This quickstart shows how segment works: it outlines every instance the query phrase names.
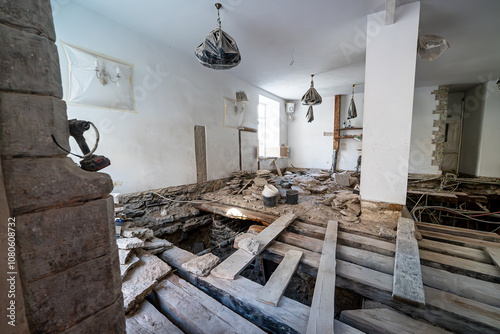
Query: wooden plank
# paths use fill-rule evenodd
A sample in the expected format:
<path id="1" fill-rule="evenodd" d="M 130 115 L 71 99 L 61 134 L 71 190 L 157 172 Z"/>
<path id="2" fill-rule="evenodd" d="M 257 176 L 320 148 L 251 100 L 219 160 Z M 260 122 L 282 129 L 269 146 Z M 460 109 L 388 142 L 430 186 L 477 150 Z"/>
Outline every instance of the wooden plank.
<path id="1" fill-rule="evenodd" d="M 237 275 L 250 264 L 251 261 L 266 248 L 268 244 L 274 240 L 285 228 L 291 224 L 296 217 L 294 214 L 289 213 L 279 218 L 260 233 L 254 237 L 256 241 L 258 241 L 260 245 L 258 254 L 254 255 L 240 249 L 235 252 L 224 261 L 211 271 L 211 275 L 221 278 L 233 279 Z"/>
<path id="2" fill-rule="evenodd" d="M 386 0 L 385 7 L 385 25 L 391 25 L 393 24 L 395 20 L 396 0 Z"/>
<path id="3" fill-rule="evenodd" d="M 314 225 L 302 222 L 299 220 L 297 220 L 292 223 L 288 229 L 289 230 L 298 234 L 318 239 L 323 240 L 325 236 L 326 228 L 321 226 Z"/>
<path id="4" fill-rule="evenodd" d="M 260 291 L 257 298 L 271 305 L 277 306 L 291 279 L 296 270 L 301 258 L 303 254 L 302 252 L 294 250 L 289 250 L 285 255 L 284 259 L 273 273 L 267 283 Z"/>
<path id="5" fill-rule="evenodd" d="M 488 256 L 483 250 L 450 244 L 432 240 L 427 239 L 423 239 L 418 241 L 419 247 L 422 250 L 426 250 L 447 255 L 459 257 L 465 259 L 467 259 L 482 263 L 491 264 L 491 260 Z"/>
<path id="6" fill-rule="evenodd" d="M 334 131 L 333 135 L 334 137 L 333 146 L 333 150 L 339 150 L 339 140 L 334 138 L 340 136 L 340 123 L 341 95 L 335 95 L 335 99 L 334 104 L 335 102 L 334 109 Z M 336 170 L 336 166 L 333 166 L 334 170 L 335 173 Z"/>
<path id="7" fill-rule="evenodd" d="M 440 200 L 440 201 L 454 203 L 458 203 L 458 198 L 456 195 L 449 193 L 445 193 L 431 192 L 412 190 L 408 190 L 407 193 L 409 195 L 421 196 L 422 195 L 430 196 Z"/>
<path id="8" fill-rule="evenodd" d="M 481 250 L 485 247 L 498 247 L 498 243 L 482 240 L 459 236 L 436 232 L 420 229 L 420 231 L 424 238 L 441 241 L 464 246 L 479 249 Z"/>
<path id="9" fill-rule="evenodd" d="M 335 296 L 336 260 L 337 239 L 338 221 L 329 220 L 327 227 L 325 238 L 317 276 L 306 333 L 313 334 L 334 333 L 334 300 Z"/>
<path id="10" fill-rule="evenodd" d="M 126 316 L 126 334 L 152 334 L 159 333 L 180 334 L 184 333 L 166 317 L 159 312 L 155 307 L 145 300 L 138 311 L 131 316 L 130 315 Z"/>
<path id="11" fill-rule="evenodd" d="M 255 324 L 271 333 L 283 332 L 296 334 L 305 332 L 309 311 L 309 307 L 296 301 L 286 297 L 282 297 L 278 308 L 265 303 L 260 302 L 257 298 L 258 293 L 263 286 L 239 275 L 231 281 L 210 276 L 204 277 L 199 277 L 188 272 L 181 267 L 183 263 L 197 256 L 189 252 L 174 246 L 161 254 L 160 257 L 175 269 L 182 277 L 198 287 L 223 304 L 251 321 Z"/>
<path id="12" fill-rule="evenodd" d="M 425 299 L 423 287 L 418 244 L 414 236 L 414 220 L 400 217 L 398 221 L 394 269 L 393 294 L 393 298 L 401 300 L 411 304 L 421 305 L 425 305 Z"/>
<path id="13" fill-rule="evenodd" d="M 363 331 L 364 332 L 372 334 L 412 334 L 416 333 L 435 334 L 451 334 L 450 332 L 425 322 L 413 319 L 403 314 L 388 308 L 380 308 L 378 309 L 346 310 L 341 313 L 340 318 L 341 321 Z"/>
<path id="14" fill-rule="evenodd" d="M 196 204 L 195 207 L 200 210 L 217 214 L 230 218 L 246 220 L 250 220 L 262 223 L 265 225 L 269 225 L 279 217 L 255 211 L 249 210 L 239 207 L 222 204 L 210 203 Z"/>
<path id="15" fill-rule="evenodd" d="M 195 158 L 196 164 L 197 182 L 199 183 L 207 181 L 207 170 L 206 141 L 205 126 L 195 125 L 194 129 L 195 149 Z"/>
<path id="16" fill-rule="evenodd" d="M 248 180 L 240 190 L 236 193 L 237 195 L 241 193 L 253 180 L 254 179 L 249 179 L 251 180 Z"/>
<path id="17" fill-rule="evenodd" d="M 422 276 L 424 284 L 431 287 L 463 297 L 496 307 L 500 307 L 500 284 L 497 284 L 480 280 L 462 275 L 451 273 L 447 271 L 426 266 L 422 266 Z"/>
<path id="18" fill-rule="evenodd" d="M 158 286 L 153 293 L 153 303 L 178 327 L 185 332 L 190 333 L 208 334 L 217 333 L 265 333 L 261 329 L 198 289 L 188 282 L 175 275 L 171 275 L 160 282 Z"/>
<path id="19" fill-rule="evenodd" d="M 495 242 L 499 243 L 496 247 L 500 247 L 500 235 L 490 232 L 479 231 L 463 228 L 461 228 L 450 226 L 441 225 L 419 222 L 415 224 L 422 229 L 429 231 L 451 234 L 452 235 L 465 237 L 469 238 Z"/>
<path id="20" fill-rule="evenodd" d="M 496 266 L 499 267 L 500 267 L 500 248 L 489 247 L 485 247 L 484 250 L 491 258 L 491 259 Z"/>
<path id="21" fill-rule="evenodd" d="M 273 160 L 273 163 L 276 169 L 278 176 L 282 177 L 283 175 L 280 168 L 277 163 L 277 160 L 280 158 L 277 158 Z"/>

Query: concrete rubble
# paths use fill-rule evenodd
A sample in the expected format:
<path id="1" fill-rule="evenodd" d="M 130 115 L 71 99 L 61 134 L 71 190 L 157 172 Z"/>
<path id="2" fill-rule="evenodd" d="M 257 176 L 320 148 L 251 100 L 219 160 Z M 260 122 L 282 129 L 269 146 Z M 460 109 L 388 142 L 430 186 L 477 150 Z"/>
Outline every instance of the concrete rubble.
<path id="1" fill-rule="evenodd" d="M 144 246 L 144 241 L 136 237 L 132 237 L 134 238 L 118 238 L 116 242 L 117 242 L 118 248 L 121 249 L 127 250 L 132 249 L 139 248 Z"/>
<path id="2" fill-rule="evenodd" d="M 126 263 L 130 258 L 133 254 L 133 252 L 131 249 L 127 249 L 123 250 L 124 249 L 119 249 L 119 258 L 120 264 L 126 264 Z"/>
<path id="3" fill-rule="evenodd" d="M 142 250 L 136 250 L 139 259 L 138 264 L 132 269 L 128 271 L 122 283 L 122 290 L 124 301 L 124 305 L 125 313 L 132 311 L 139 307 L 141 303 L 152 291 L 158 284 L 161 279 L 168 275 L 171 271 L 171 267 L 156 256 L 148 253 Z"/>
<path id="4" fill-rule="evenodd" d="M 139 262 L 140 261 L 138 257 L 134 254 L 132 254 L 130 258 L 126 263 L 122 264 L 120 262 L 120 269 L 121 279 L 123 280 L 128 272 L 130 270 L 136 266 Z"/>
<path id="5" fill-rule="evenodd" d="M 257 255 L 258 254 L 260 245 L 258 241 L 253 238 L 249 237 L 245 238 L 240 241 L 239 240 L 238 246 L 239 248 L 244 250 L 253 255 Z"/>
<path id="6" fill-rule="evenodd" d="M 207 276 L 213 268 L 214 268 L 218 265 L 220 261 L 219 257 L 213 254 L 209 253 L 202 256 L 193 259 L 182 264 L 182 268 L 196 275 L 201 276 Z"/>

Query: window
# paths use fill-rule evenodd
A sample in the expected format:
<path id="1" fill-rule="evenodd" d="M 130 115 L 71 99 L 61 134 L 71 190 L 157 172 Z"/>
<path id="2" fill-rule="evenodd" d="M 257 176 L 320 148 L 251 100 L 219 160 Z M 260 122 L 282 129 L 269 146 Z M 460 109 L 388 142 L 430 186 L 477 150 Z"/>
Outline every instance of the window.
<path id="1" fill-rule="evenodd" d="M 258 130 L 259 152 L 259 157 L 279 157 L 280 137 L 280 103 L 276 101 L 261 95 L 259 95 L 258 120 Z"/>

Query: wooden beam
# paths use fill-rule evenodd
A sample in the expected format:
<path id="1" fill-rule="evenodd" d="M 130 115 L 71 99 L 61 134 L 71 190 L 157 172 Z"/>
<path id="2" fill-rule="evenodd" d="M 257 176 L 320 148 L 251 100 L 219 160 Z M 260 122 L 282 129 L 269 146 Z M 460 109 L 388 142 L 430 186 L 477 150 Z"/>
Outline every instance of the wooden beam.
<path id="1" fill-rule="evenodd" d="M 197 182 L 199 183 L 207 181 L 207 172 L 206 149 L 206 143 L 205 126 L 195 125 L 194 129 L 195 145 L 195 158 L 196 162 Z"/>
<path id="2" fill-rule="evenodd" d="M 392 294 L 393 298 L 412 304 L 421 305 L 425 305 L 425 300 L 420 263 L 419 251 L 418 244 L 414 236 L 414 220 L 400 217 L 398 221 L 394 270 L 393 292 Z"/>
<path id="3" fill-rule="evenodd" d="M 391 25 L 394 23 L 395 19 L 396 0 L 386 0 L 385 11 L 385 25 Z"/>
<path id="4" fill-rule="evenodd" d="M 291 224 L 296 217 L 295 215 L 290 213 L 279 218 L 260 233 L 253 238 L 260 244 L 258 254 L 254 255 L 240 249 L 234 253 L 212 270 L 211 275 L 221 278 L 233 279 L 244 269 L 250 264 L 253 259 L 265 249 L 269 243 L 273 241 L 285 228 Z"/>
<path id="5" fill-rule="evenodd" d="M 478 249 L 482 250 L 485 247 L 497 247 L 500 245 L 496 242 L 493 242 L 471 238 L 453 235 L 427 230 L 419 229 L 423 237 L 428 239 L 437 240 L 444 243 L 450 243 L 460 245 L 467 247 Z"/>
<path id="6" fill-rule="evenodd" d="M 188 282 L 173 274 L 160 282 L 158 287 L 153 293 L 154 304 L 178 327 L 187 333 L 198 333 L 202 334 L 221 333 L 266 333 L 247 320 L 220 303 Z"/>
<path id="7" fill-rule="evenodd" d="M 491 258 L 491 259 L 496 266 L 499 267 L 500 267 L 500 248 L 490 247 L 485 247 L 484 250 Z"/>
<path id="8" fill-rule="evenodd" d="M 430 231 L 449 234 L 453 235 L 458 236 L 487 241 L 493 242 L 497 242 L 500 248 L 500 235 L 490 232 L 478 231 L 464 228 L 460 228 L 451 226 L 440 225 L 428 223 L 419 222 L 415 224 L 420 228 L 420 229 Z"/>
<path id="9" fill-rule="evenodd" d="M 317 276 L 310 313 L 307 326 L 307 334 L 313 334 L 334 333 L 334 300 L 335 296 L 336 260 L 337 239 L 338 221 L 329 220 L 327 227 L 325 238 Z"/>
<path id="10" fill-rule="evenodd" d="M 293 250 L 289 250 L 285 255 L 284 259 L 273 273 L 267 283 L 260 291 L 258 295 L 258 299 L 271 305 L 277 306 L 291 279 L 296 270 L 302 256 L 304 252 Z"/>
<path id="11" fill-rule="evenodd" d="M 440 328 L 425 322 L 413 319 L 405 315 L 388 308 L 381 308 L 379 309 L 372 309 L 350 310 L 342 311 L 340 318 L 341 321 L 363 331 L 364 332 L 374 334 L 390 334 L 413 333 L 438 334 L 450 334 L 452 333 Z"/>
<path id="12" fill-rule="evenodd" d="M 471 260 L 482 263 L 491 264 L 491 260 L 488 256 L 483 250 L 450 244 L 432 240 L 427 239 L 423 239 L 418 242 L 420 250 L 426 250 L 434 252 L 457 257 L 465 259 Z"/>
<path id="13" fill-rule="evenodd" d="M 145 300 L 144 299 L 139 310 L 131 316 L 130 315 L 126 316 L 126 328 L 128 334 L 138 334 L 161 333 L 182 334 L 184 333 L 165 316 L 158 311 L 152 304 Z"/>
<path id="14" fill-rule="evenodd" d="M 230 218 L 246 220 L 250 220 L 262 223 L 265 225 L 269 225 L 278 218 L 276 216 L 254 211 L 239 207 L 222 204 L 208 203 L 194 205 L 196 206 L 194 207 L 200 210 L 217 214 Z"/>

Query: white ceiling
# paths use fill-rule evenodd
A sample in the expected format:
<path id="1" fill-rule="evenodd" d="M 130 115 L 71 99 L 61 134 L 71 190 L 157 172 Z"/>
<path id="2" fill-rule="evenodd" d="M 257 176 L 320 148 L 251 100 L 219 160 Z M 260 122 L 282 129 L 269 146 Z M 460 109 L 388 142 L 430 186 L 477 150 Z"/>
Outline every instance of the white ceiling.
<path id="1" fill-rule="evenodd" d="M 285 99 L 300 99 L 309 86 L 310 74 L 315 74 L 315 86 L 322 96 L 350 93 L 351 84 L 364 83 L 364 66 L 365 50 L 361 39 L 366 23 L 366 15 L 385 9 L 385 0 L 219 0 L 223 5 L 221 12 L 222 28 L 236 40 L 242 56 L 242 62 L 228 73 Z M 444 36 L 452 46 L 440 58 L 432 62 L 417 59 L 416 86 L 447 84 L 479 83 L 482 79 L 495 80 L 500 74 L 500 0 L 421 0 L 420 34 L 435 34 Z M 216 25 L 217 12 L 214 6 L 215 1 L 199 0 L 180 1 L 170 0 L 72 0 L 80 5 L 95 11 L 133 30 L 162 42 L 188 55 L 195 63 L 194 49 Z M 348 58 L 341 48 L 361 46 Z M 397 0 L 398 6 L 415 0 Z M 290 66 L 292 51 L 294 63 Z"/>

